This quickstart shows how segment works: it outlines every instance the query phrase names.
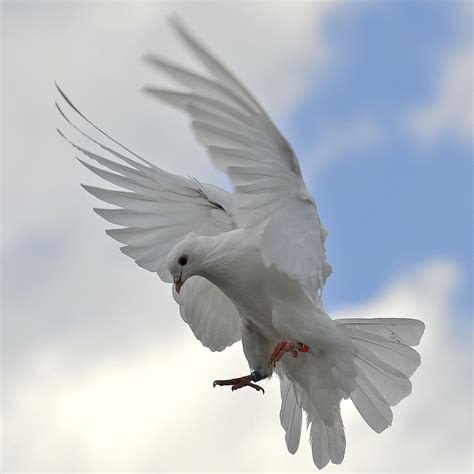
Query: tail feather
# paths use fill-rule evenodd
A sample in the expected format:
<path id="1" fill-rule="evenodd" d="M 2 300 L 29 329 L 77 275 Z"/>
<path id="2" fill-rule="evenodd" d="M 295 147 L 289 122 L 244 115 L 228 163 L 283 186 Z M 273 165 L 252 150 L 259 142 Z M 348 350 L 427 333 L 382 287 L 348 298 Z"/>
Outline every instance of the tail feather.
<path id="1" fill-rule="evenodd" d="M 351 338 L 354 343 L 358 348 L 362 347 L 370 351 L 383 361 L 399 371 L 407 377 L 410 377 L 419 366 L 421 361 L 419 353 L 407 345 L 402 344 L 388 340 L 382 337 L 349 327 L 341 327 L 347 336 Z"/>
<path id="2" fill-rule="evenodd" d="M 340 401 L 342 397 L 342 391 L 328 387 L 324 388 L 319 384 L 326 378 L 318 379 L 316 372 L 309 377 L 305 374 L 304 379 L 300 379 L 300 374 L 295 371 L 288 372 L 288 368 L 296 361 L 286 359 L 286 370 L 279 372 L 282 401 L 282 408 L 280 413 L 282 424 L 286 432 L 286 440 L 289 451 L 293 453 L 291 448 L 295 446 L 295 440 L 300 441 L 302 409 L 306 414 L 306 420 L 309 428 L 313 459 L 317 467 L 321 469 L 331 461 L 336 464 L 340 464 L 344 458 L 346 443 L 343 424 L 340 413 Z M 289 437 L 290 432 L 297 433 L 297 437 Z M 288 414 L 297 413 L 291 418 Z M 291 428 L 297 427 L 297 430 Z"/>
<path id="3" fill-rule="evenodd" d="M 393 417 L 391 408 L 378 390 L 361 369 L 355 379 L 356 387 L 350 395 L 352 401 L 359 412 L 369 426 L 378 433 L 382 432 L 391 425 Z"/>
<path id="4" fill-rule="evenodd" d="M 390 406 L 394 406 L 411 393 L 411 383 L 408 378 L 399 371 L 395 369 L 391 366 L 385 363 L 369 351 L 360 347 L 358 351 L 358 355 L 355 361 L 356 366 L 365 373 Z"/>
<path id="5" fill-rule="evenodd" d="M 320 470 L 327 465 L 330 461 L 335 464 L 341 464 L 344 458 L 346 446 L 346 441 L 343 424 L 341 419 L 339 406 L 334 406 L 334 417 L 336 421 L 329 425 L 321 419 L 314 408 L 308 407 L 307 416 L 307 422 L 310 427 L 310 441 L 312 450 L 313 461 Z"/>
<path id="6" fill-rule="evenodd" d="M 282 374 L 280 377 L 280 386 L 282 402 L 280 413 L 281 424 L 285 431 L 285 439 L 288 450 L 291 454 L 295 454 L 299 446 L 302 424 L 302 411 L 297 401 L 295 391 L 293 385 L 287 377 Z"/>
<path id="7" fill-rule="evenodd" d="M 414 346 L 418 345 L 424 332 L 425 326 L 423 322 L 419 320 L 406 318 L 353 318 L 351 319 L 338 319 L 334 321 L 338 326 L 349 327 L 362 330 L 369 333 L 381 336 L 389 340 L 410 346 Z"/>
<path id="8" fill-rule="evenodd" d="M 302 410 L 306 413 L 314 463 L 320 470 L 329 463 L 340 464 L 344 458 L 346 443 L 344 428 L 340 413 L 340 400 L 350 397 L 359 412 L 369 426 L 379 434 L 391 425 L 393 418 L 392 407 L 411 393 L 411 383 L 409 379 L 420 364 L 420 355 L 411 346 L 418 345 L 424 330 L 424 323 L 413 319 L 340 319 L 334 321 L 341 335 L 339 343 L 297 359 L 289 358 L 283 359 L 280 369 L 282 405 L 280 413 L 281 423 L 286 432 L 285 438 L 289 452 L 295 453 L 298 448 L 301 434 Z"/>
<path id="9" fill-rule="evenodd" d="M 411 384 L 409 378 L 420 364 L 420 357 L 417 351 L 410 347 L 419 343 L 425 327 L 423 322 L 413 319 L 379 319 L 340 319 L 335 321 L 341 332 L 351 339 L 355 347 L 355 362 L 358 372 L 355 378 L 356 388 L 350 395 L 354 404 L 365 420 L 376 432 L 380 432 L 390 426 L 393 416 L 390 407 L 395 405 L 411 393 Z"/>
<path id="10" fill-rule="evenodd" d="M 332 463 L 337 464 L 341 464 L 344 458 L 345 451 L 346 447 L 346 441 L 343 423 L 340 417 L 340 412 L 338 419 L 333 425 L 326 425 L 326 430 L 328 438 L 329 453 Z"/>
<path id="11" fill-rule="evenodd" d="M 312 421 L 310 431 L 310 441 L 312 449 L 312 454 L 313 460 L 316 466 L 320 469 L 324 467 L 330 462 L 330 458 L 327 433 L 326 432 L 326 425 L 320 419 L 317 421 Z"/>

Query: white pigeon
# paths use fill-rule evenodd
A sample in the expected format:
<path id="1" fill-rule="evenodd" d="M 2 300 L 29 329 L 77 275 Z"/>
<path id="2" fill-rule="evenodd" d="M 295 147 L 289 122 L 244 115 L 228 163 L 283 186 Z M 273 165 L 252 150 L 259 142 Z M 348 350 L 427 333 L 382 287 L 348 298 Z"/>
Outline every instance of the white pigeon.
<path id="1" fill-rule="evenodd" d="M 288 449 L 292 454 L 298 450 L 302 426 L 302 412 L 306 412 L 314 462 L 319 469 L 331 462 L 338 464 L 344 459 L 346 441 L 340 410 L 340 400 L 350 398 L 368 425 L 379 434 L 392 423 L 392 407 L 412 392 L 409 379 L 420 364 L 420 355 L 411 347 L 418 344 L 424 330 L 423 322 L 413 319 L 332 319 L 324 309 L 320 294 L 332 269 L 326 261 L 325 246 L 326 231 L 319 220 L 315 203 L 305 185 L 297 159 L 291 147 L 256 100 L 240 82 L 184 28 L 175 18 L 171 23 L 179 36 L 209 73 L 209 78 L 199 75 L 152 55 L 147 60 L 187 89 L 183 92 L 146 87 L 147 93 L 187 113 L 192 118 L 192 127 L 199 142 L 205 146 L 213 163 L 230 178 L 234 190 L 231 194 L 215 186 L 165 172 L 117 142 L 87 119 L 57 87 L 64 100 L 80 117 L 127 152 L 123 154 L 91 138 L 72 123 L 58 106 L 59 111 L 73 127 L 102 148 L 109 159 L 70 142 L 88 158 L 98 163 L 100 168 L 81 160 L 94 174 L 128 191 L 108 190 L 84 185 L 84 189 L 117 209 L 94 209 L 103 219 L 123 227 L 106 232 L 124 245 L 121 250 L 140 266 L 159 275 L 164 282 L 174 283 L 173 293 L 182 317 L 202 344 L 214 351 L 220 351 L 240 340 L 251 371 L 243 377 L 214 381 L 214 385 L 230 385 L 232 390 L 248 387 L 263 391 L 257 382 L 276 373 L 280 380 L 282 402 L 280 416 Z"/>

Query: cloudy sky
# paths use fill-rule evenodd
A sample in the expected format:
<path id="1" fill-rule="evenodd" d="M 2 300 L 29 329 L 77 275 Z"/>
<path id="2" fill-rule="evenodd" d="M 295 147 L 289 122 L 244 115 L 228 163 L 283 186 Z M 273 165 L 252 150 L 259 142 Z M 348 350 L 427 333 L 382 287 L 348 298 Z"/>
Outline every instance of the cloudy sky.
<path id="1" fill-rule="evenodd" d="M 212 388 L 211 380 L 244 374 L 248 369 L 239 344 L 217 355 L 202 347 L 182 321 L 170 294 L 172 289 L 119 253 L 118 244 L 104 234 L 105 224 L 90 209 L 97 203 L 80 188 L 79 182 L 98 183 L 74 158 L 73 150 L 54 132 L 57 126 L 67 129 L 56 114 L 54 80 L 58 81 L 80 108 L 117 138 L 168 171 L 196 176 L 204 181 L 227 185 L 192 138 L 186 118 L 139 93 L 142 84 L 168 84 L 140 59 L 151 50 L 188 65 L 196 64 L 168 29 L 165 18 L 175 11 L 241 77 L 272 115 L 297 152 L 306 180 L 318 203 L 320 215 L 329 232 L 327 252 L 334 271 L 325 288 L 326 307 L 334 317 L 418 317 L 428 326 L 420 348 L 423 364 L 413 378 L 414 393 L 394 409 L 394 425 L 380 436 L 372 432 L 348 402 L 343 407 L 348 447 L 342 466 L 329 465 L 326 471 L 470 471 L 472 442 L 471 195 L 472 163 L 472 2 L 434 1 L 353 2 L 211 2 L 2 2 L 2 471 L 314 471 L 305 433 L 297 455 L 287 453 L 279 420 L 279 386 L 275 380 L 265 383 L 266 394 Z"/>

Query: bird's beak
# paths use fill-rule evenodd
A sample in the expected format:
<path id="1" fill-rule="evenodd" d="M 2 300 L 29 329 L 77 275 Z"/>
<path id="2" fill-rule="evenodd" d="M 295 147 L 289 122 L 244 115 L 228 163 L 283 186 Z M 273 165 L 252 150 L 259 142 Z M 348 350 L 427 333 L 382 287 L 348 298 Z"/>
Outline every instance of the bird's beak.
<path id="1" fill-rule="evenodd" d="M 178 276 L 176 276 L 173 278 L 175 287 L 176 289 L 176 291 L 179 295 L 182 285 L 183 287 L 183 283 L 181 280 L 181 274 Z"/>

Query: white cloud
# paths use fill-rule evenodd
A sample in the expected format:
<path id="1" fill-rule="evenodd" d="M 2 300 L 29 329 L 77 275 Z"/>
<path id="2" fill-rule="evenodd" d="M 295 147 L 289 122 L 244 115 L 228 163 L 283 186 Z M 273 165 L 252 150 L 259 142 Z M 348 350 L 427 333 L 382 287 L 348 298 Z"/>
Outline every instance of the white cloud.
<path id="1" fill-rule="evenodd" d="M 472 141 L 473 119 L 473 56 L 472 41 L 469 36 L 467 42 L 456 46 L 441 62 L 437 76 L 435 93 L 430 101 L 416 106 L 409 111 L 404 118 L 410 131 L 421 143 L 428 144 L 434 143 L 446 136 L 451 136 L 458 140 Z"/>
<path id="2" fill-rule="evenodd" d="M 115 347 L 107 358 L 102 355 L 81 366 L 70 362 L 71 352 L 78 358 L 88 350 L 83 338 L 85 329 L 96 330 L 86 322 L 80 337 L 63 339 L 39 348 L 9 383 L 5 394 L 6 406 L 4 429 L 5 470 L 66 471 L 72 470 L 189 471 L 231 470 L 242 471 L 302 471 L 313 470 L 306 434 L 302 436 L 300 451 L 293 457 L 285 451 L 283 431 L 279 425 L 279 392 L 276 380 L 267 383 L 264 397 L 252 391 L 232 392 L 210 387 L 214 378 L 243 374 L 248 370 L 239 344 L 219 355 L 204 349 L 192 336 L 190 331 L 164 331 L 168 337 L 155 344 L 153 337 L 132 348 Z M 348 443 L 346 458 L 342 466 L 332 466 L 327 470 L 350 471 L 448 471 L 468 470 L 470 466 L 471 429 L 469 414 L 471 406 L 471 365 L 469 337 L 460 331 L 453 296 L 462 279 L 456 266 L 449 261 L 434 260 L 399 277 L 376 297 L 361 306 L 339 309 L 337 316 L 393 317 L 404 316 L 418 317 L 426 321 L 427 329 L 421 346 L 422 366 L 413 378 L 414 394 L 395 408 L 394 425 L 380 436 L 372 432 L 348 403 L 343 409 Z M 160 307 L 147 299 L 152 293 L 149 287 L 142 288 L 139 278 L 135 292 L 127 294 L 129 318 L 133 318 L 132 308 L 135 303 L 138 309 L 134 325 L 145 322 L 138 314 L 147 306 Z M 106 303 L 110 315 L 119 312 L 124 298 L 112 301 L 98 289 L 89 295 L 100 309 Z M 110 322 L 110 332 L 103 331 L 102 337 L 120 341 L 112 326 L 125 323 L 120 319 Z M 161 294 L 167 318 L 176 315 L 165 296 Z M 159 324 L 148 326 L 157 330 Z"/>

